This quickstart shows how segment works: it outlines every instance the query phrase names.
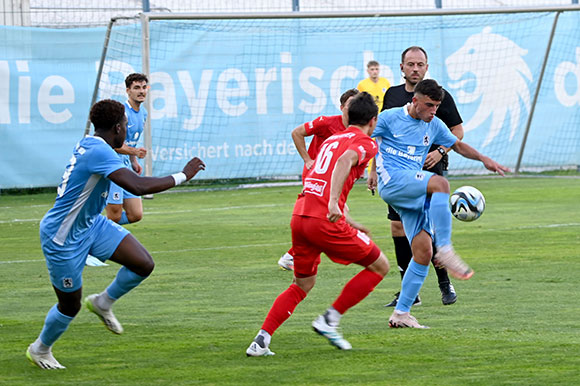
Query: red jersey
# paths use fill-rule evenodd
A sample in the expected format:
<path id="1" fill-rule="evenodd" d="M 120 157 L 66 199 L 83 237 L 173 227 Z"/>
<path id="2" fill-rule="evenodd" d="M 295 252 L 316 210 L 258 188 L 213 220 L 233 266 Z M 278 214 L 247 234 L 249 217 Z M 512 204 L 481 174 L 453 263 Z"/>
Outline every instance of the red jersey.
<path id="1" fill-rule="evenodd" d="M 343 211 L 348 195 L 356 180 L 362 176 L 368 163 L 377 153 L 377 146 L 374 140 L 355 127 L 350 127 L 344 131 L 333 135 L 323 142 L 314 165 L 308 172 L 304 178 L 304 187 L 295 204 L 293 214 L 312 217 L 327 218 L 331 179 L 338 158 L 348 150 L 354 150 L 358 155 L 358 164 L 352 167 L 344 184 L 339 200 L 339 208 Z"/>
<path id="2" fill-rule="evenodd" d="M 324 141 L 333 134 L 346 130 L 346 128 L 343 124 L 342 119 L 342 115 L 337 115 L 335 116 L 321 116 L 310 122 L 304 124 L 305 129 L 308 136 L 314 136 L 307 151 L 311 159 L 315 159 Z"/>

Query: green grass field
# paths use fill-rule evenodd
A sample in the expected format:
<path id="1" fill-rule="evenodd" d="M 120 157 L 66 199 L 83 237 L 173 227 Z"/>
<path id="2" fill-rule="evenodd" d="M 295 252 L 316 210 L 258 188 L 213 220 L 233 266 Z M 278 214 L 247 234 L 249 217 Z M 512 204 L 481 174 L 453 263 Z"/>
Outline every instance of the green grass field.
<path id="1" fill-rule="evenodd" d="M 352 217 L 369 227 L 377 244 L 388 254 L 392 271 L 370 296 L 346 314 L 342 322 L 343 332 L 354 348 L 349 352 L 340 352 L 311 330 L 310 322 L 330 305 L 346 282 L 360 269 L 354 266 L 342 267 L 323 258 L 316 287 L 275 335 L 270 348 L 278 355 L 265 358 L 246 358 L 245 353 L 275 297 L 290 284 L 292 273 L 279 270 L 276 261 L 290 246 L 289 218 L 299 186 L 241 190 L 161 194 L 144 202 L 145 218 L 128 228 L 151 252 L 157 264 L 151 277 L 116 304 L 116 314 L 126 329 L 121 337 L 110 333 L 84 308 L 52 350 L 57 358 L 68 370 L 45 372 L 29 364 L 24 350 L 40 333 L 47 310 L 56 302 L 39 245 L 38 222 L 53 203 L 54 193 L 0 197 L 0 384 L 15 385 L 42 384 L 66 385 L 171 384 L 288 384 L 489 385 L 510 384 L 533 385 L 580 384 L 580 302 L 577 297 L 580 280 L 580 178 L 489 178 L 468 180 L 451 179 L 452 189 L 464 185 L 476 185 L 486 196 L 487 210 L 479 220 L 469 224 L 454 220 L 453 239 L 456 249 L 475 270 L 474 278 L 466 282 L 453 281 L 459 298 L 455 305 L 443 306 L 432 268 L 421 292 L 423 305 L 412 310 L 419 321 L 432 327 L 428 330 L 388 329 L 387 321 L 392 310 L 383 307 L 399 289 L 400 281 L 387 224 L 385 203 L 357 183 L 349 199 Z M 84 295 L 102 291 L 112 280 L 118 268 L 113 264 L 107 267 L 86 267 L 84 274 Z"/>

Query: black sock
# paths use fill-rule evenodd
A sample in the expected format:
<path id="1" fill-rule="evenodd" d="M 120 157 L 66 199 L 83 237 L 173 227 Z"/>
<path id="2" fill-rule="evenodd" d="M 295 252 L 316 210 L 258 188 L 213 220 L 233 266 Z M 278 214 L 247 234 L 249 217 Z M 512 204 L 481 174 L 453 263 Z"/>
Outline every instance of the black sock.
<path id="1" fill-rule="evenodd" d="M 450 280 L 446 269 L 435 266 L 434 261 L 433 263 L 433 258 L 436 252 L 436 248 L 434 244 L 432 245 L 433 249 L 433 255 L 432 260 L 431 260 L 435 269 L 435 272 L 437 276 L 439 285 L 445 284 L 449 284 Z"/>
<path id="2" fill-rule="evenodd" d="M 393 238 L 395 249 L 395 253 L 398 265 L 400 269 L 401 279 L 402 279 L 410 261 L 412 257 L 412 251 L 408 240 L 406 236 L 401 237 L 399 236 L 393 236 Z"/>

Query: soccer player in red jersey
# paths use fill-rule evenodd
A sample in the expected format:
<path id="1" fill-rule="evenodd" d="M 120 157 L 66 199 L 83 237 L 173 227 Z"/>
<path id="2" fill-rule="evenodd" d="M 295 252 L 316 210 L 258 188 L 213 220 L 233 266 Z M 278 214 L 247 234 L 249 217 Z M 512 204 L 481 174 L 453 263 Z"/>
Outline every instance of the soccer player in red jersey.
<path id="1" fill-rule="evenodd" d="M 345 130 L 348 126 L 348 118 L 347 111 L 349 100 L 360 92 L 356 89 L 349 89 L 340 96 L 340 105 L 341 115 L 329 116 L 320 116 L 310 122 L 305 123 L 295 128 L 292 132 L 292 137 L 297 150 L 304 161 L 304 166 L 302 174 L 303 183 L 306 175 L 311 168 L 323 142 L 329 137 L 334 134 Z M 293 270 L 294 267 L 293 258 L 295 252 L 291 249 L 279 259 L 278 264 L 283 270 Z M 305 137 L 314 136 L 308 148 L 306 146 Z"/>
<path id="2" fill-rule="evenodd" d="M 294 252 L 294 279 L 291 285 L 276 298 L 259 332 L 246 351 L 247 356 L 266 356 L 275 354 L 269 349 L 271 337 L 280 325 L 290 317 L 296 307 L 314 286 L 322 251 L 334 262 L 346 265 L 354 263 L 365 268 L 346 284 L 341 293 L 326 313 L 317 317 L 312 324 L 315 331 L 328 339 L 331 344 L 342 350 L 349 350 L 353 347 L 343 338 L 338 329 L 339 322 L 343 314 L 366 297 L 387 274 L 389 265 L 386 257 L 364 231 L 363 227 L 351 220 L 345 212 L 345 203 L 355 181 L 362 176 L 368 163 L 377 153 L 377 145 L 370 137 L 376 125 L 378 109 L 372 96 L 367 93 L 362 93 L 351 99 L 348 108 L 349 126 L 346 130 L 331 136 L 323 143 L 314 163 L 304 178 L 304 186 L 296 201 L 291 222 L 292 236 L 292 248 Z"/>

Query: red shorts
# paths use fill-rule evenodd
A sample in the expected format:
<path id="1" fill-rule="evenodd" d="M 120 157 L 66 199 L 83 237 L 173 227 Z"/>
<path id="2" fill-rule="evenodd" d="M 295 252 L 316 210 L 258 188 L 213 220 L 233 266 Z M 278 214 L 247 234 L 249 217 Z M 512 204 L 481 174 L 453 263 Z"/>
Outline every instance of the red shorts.
<path id="1" fill-rule="evenodd" d="M 296 277 L 300 278 L 312 276 L 317 274 L 317 268 L 321 260 L 319 255 L 323 252 L 334 262 L 345 265 L 353 263 L 366 267 L 377 260 L 381 251 L 367 235 L 347 224 L 344 218 L 333 224 L 326 219 L 305 216 L 293 215 L 291 220 L 292 238 L 292 249 L 294 253 L 294 272 Z"/>

